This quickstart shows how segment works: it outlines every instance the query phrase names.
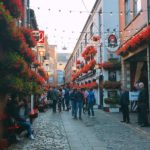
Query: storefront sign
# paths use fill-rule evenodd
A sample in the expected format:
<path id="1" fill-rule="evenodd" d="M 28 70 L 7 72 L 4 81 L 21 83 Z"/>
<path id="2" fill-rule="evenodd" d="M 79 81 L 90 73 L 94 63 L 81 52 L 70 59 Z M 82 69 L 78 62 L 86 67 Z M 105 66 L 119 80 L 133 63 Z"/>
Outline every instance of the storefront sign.
<path id="1" fill-rule="evenodd" d="M 129 100 L 132 101 L 137 101 L 138 99 L 139 92 L 129 92 Z"/>

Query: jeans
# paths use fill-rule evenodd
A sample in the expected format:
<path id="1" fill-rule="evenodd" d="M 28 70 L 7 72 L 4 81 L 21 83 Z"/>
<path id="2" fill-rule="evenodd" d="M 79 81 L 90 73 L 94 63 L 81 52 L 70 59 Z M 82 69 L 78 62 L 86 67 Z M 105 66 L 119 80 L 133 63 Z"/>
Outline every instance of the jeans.
<path id="1" fill-rule="evenodd" d="M 94 106 L 93 102 L 89 102 L 88 105 L 88 115 L 90 116 L 92 112 L 92 116 L 94 116 L 93 104 Z"/>
<path id="2" fill-rule="evenodd" d="M 28 133 L 29 137 L 32 133 L 31 123 L 27 121 L 23 122 L 25 121 L 17 121 L 17 124 L 22 127 L 26 129 Z"/>
<path id="3" fill-rule="evenodd" d="M 77 117 L 78 109 L 79 111 L 79 118 L 81 118 L 82 112 L 83 103 L 81 102 L 76 102 L 75 117 Z"/>
<path id="4" fill-rule="evenodd" d="M 130 122 L 129 114 L 129 110 L 128 105 L 126 105 L 122 106 L 122 107 L 123 121 L 124 121 L 127 122 L 125 121 Z"/>
<path id="5" fill-rule="evenodd" d="M 75 116 L 76 106 L 76 102 L 75 101 L 71 101 L 72 109 L 72 116 Z"/>

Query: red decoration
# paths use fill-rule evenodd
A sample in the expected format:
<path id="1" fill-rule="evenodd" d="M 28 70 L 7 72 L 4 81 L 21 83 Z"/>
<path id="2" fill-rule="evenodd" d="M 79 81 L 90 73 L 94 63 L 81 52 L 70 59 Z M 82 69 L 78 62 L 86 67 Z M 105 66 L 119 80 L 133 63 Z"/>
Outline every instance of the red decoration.
<path id="1" fill-rule="evenodd" d="M 82 54 L 82 57 L 86 60 L 90 60 L 90 56 L 91 54 L 95 55 L 97 52 L 96 48 L 92 45 L 90 45 L 86 47 Z"/>
<path id="2" fill-rule="evenodd" d="M 26 42 L 29 46 L 30 47 L 35 47 L 37 43 L 35 38 L 32 33 L 32 30 L 24 27 L 21 28 L 21 29 L 24 35 Z"/>
<path id="3" fill-rule="evenodd" d="M 41 76 L 46 80 L 48 79 L 48 75 L 45 70 L 41 67 L 37 69 L 39 70 L 38 71 Z"/>
<path id="4" fill-rule="evenodd" d="M 117 55 L 124 55 L 125 52 L 126 54 L 126 51 L 131 51 L 135 50 L 138 46 L 142 46 L 143 45 L 147 42 L 149 41 L 150 37 L 150 25 L 148 26 L 141 31 L 137 34 L 134 36 L 129 40 L 125 43 L 119 48 L 118 49 L 116 52 Z"/>
<path id="5" fill-rule="evenodd" d="M 6 9 L 8 9 L 11 15 L 15 18 L 17 18 L 21 16 L 23 17 L 24 15 L 24 9 L 23 5 L 22 0 L 2 0 L 3 4 L 5 5 Z"/>
<path id="6" fill-rule="evenodd" d="M 100 40 L 100 36 L 98 35 L 93 35 L 92 40 L 96 42 Z"/>

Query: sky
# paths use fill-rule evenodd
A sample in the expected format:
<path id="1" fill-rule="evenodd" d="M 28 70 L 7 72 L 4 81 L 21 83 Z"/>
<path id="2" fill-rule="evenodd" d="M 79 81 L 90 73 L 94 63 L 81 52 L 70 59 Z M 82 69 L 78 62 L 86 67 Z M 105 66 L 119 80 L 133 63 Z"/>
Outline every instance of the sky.
<path id="1" fill-rule="evenodd" d="M 44 30 L 46 35 L 48 36 L 48 41 L 49 45 L 57 45 L 57 51 L 60 52 L 70 53 L 72 52 L 79 37 L 85 24 L 90 13 L 96 0 L 30 0 L 30 8 L 32 8 L 35 12 L 37 23 L 40 30 Z M 64 47 L 66 47 L 66 50 L 63 50 Z"/>

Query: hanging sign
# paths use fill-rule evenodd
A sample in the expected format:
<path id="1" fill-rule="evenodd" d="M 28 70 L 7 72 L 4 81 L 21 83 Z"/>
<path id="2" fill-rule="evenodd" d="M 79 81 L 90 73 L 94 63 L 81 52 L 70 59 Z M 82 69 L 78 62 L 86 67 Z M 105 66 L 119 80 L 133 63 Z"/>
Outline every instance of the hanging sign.
<path id="1" fill-rule="evenodd" d="M 34 37 L 35 37 L 35 38 L 37 42 L 37 43 L 44 44 L 44 31 L 40 30 L 36 30 L 32 32 Z"/>

